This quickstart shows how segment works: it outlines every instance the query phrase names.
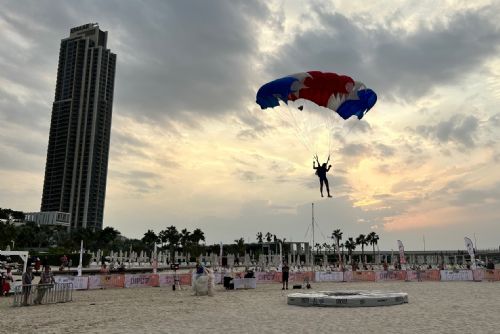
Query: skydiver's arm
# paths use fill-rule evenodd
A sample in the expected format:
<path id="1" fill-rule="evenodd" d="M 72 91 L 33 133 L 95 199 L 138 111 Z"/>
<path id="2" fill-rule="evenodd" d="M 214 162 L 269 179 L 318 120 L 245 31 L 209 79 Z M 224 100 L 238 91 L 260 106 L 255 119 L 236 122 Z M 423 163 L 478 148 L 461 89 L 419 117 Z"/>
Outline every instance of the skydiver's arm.
<path id="1" fill-rule="evenodd" d="M 328 172 L 332 166 L 333 165 L 329 165 L 327 169 L 325 170 Z"/>
<path id="2" fill-rule="evenodd" d="M 329 155 L 327 160 L 326 163 L 327 165 L 330 159 L 330 155 Z"/>

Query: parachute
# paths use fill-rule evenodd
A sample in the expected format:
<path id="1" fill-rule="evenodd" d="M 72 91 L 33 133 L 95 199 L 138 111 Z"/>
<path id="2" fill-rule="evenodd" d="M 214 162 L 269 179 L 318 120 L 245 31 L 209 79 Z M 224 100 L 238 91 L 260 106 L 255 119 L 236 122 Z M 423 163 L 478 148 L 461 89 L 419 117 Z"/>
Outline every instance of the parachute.
<path id="1" fill-rule="evenodd" d="M 280 78 L 265 84 L 258 90 L 256 102 L 260 105 L 261 109 L 271 108 L 279 106 L 279 99 L 287 104 L 289 100 L 294 101 L 300 99 L 310 100 L 318 105 L 332 110 L 345 120 L 355 115 L 360 119 L 374 106 L 377 100 L 377 95 L 373 90 L 369 89 L 361 82 L 353 80 L 351 77 L 334 73 L 315 71 L 309 71 Z"/>
<path id="2" fill-rule="evenodd" d="M 286 76 L 267 83 L 260 87 L 256 96 L 256 103 L 263 109 L 274 108 L 280 106 L 280 101 L 284 102 L 283 108 L 277 108 L 276 114 L 285 122 L 297 131 L 297 136 L 311 153 L 317 154 L 320 147 L 325 145 L 326 136 L 320 134 L 321 130 L 327 134 L 328 146 L 328 155 L 332 154 L 332 145 L 336 140 L 335 135 L 339 135 L 345 124 L 351 123 L 350 118 L 355 115 L 360 121 L 377 102 L 377 95 L 373 90 L 366 87 L 363 83 L 348 76 L 330 72 L 310 71 Z"/>

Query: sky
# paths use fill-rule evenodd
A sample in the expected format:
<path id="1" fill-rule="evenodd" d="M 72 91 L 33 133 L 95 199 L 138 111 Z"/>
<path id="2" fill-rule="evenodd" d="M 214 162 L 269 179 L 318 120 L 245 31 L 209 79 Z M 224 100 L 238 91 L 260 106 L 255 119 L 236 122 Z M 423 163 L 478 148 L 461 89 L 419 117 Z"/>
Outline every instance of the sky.
<path id="1" fill-rule="evenodd" d="M 128 237 L 140 238 L 149 228 L 157 232 L 171 225 L 190 230 L 197 228 L 204 230 L 208 244 L 244 239 L 255 243 L 257 232 L 271 233 L 291 241 L 311 241 L 312 202 L 314 203 L 315 241 L 333 243 L 329 238 L 334 229 L 342 229 L 345 238 L 377 232 L 380 250 L 397 249 L 397 239 L 402 240 L 406 249 L 464 249 L 464 236 L 469 236 L 480 250 L 500 246 L 500 109 L 500 1 L 369 1 L 187 1 L 16 1 L 0 0 L 0 207 L 28 212 L 40 209 L 52 104 L 54 96 L 60 40 L 68 36 L 72 27 L 96 21 L 108 35 L 108 46 L 117 56 L 111 141 L 104 220 L 104 226 L 112 226 Z M 256 91 L 265 83 L 285 75 L 314 70 L 350 75 L 378 93 L 378 104 L 361 120 L 344 121 L 320 107 L 304 102 L 304 112 L 299 112 L 295 103 L 263 111 L 255 102 Z M 314 153 L 323 161 L 331 154 L 332 169 L 328 174 L 334 198 L 321 198 L 312 163 Z"/>

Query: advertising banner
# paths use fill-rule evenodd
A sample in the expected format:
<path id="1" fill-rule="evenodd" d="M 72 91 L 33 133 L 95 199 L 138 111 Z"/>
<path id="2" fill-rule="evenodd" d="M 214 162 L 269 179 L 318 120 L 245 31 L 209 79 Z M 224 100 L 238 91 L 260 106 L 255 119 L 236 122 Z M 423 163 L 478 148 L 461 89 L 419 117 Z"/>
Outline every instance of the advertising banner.
<path id="1" fill-rule="evenodd" d="M 124 283 L 125 275 L 97 275 L 93 276 L 88 276 L 88 289 L 96 289 L 117 288 L 124 288 Z"/>
<path id="2" fill-rule="evenodd" d="M 404 248 L 403 244 L 401 240 L 397 240 L 399 250 L 400 258 L 400 264 L 406 264 L 406 260 L 404 252 Z"/>
<path id="3" fill-rule="evenodd" d="M 440 275 L 441 273 L 441 281 L 472 281 L 473 279 L 473 274 L 472 270 L 441 270 Z"/>
<path id="4" fill-rule="evenodd" d="M 375 281 L 376 277 L 375 276 L 375 272 L 373 271 L 354 271 L 356 272 L 352 272 L 351 271 L 352 275 L 351 281 Z"/>
<path id="5" fill-rule="evenodd" d="M 378 281 L 403 281 L 407 279 L 407 272 L 402 270 L 398 271 L 379 271 L 375 272 L 375 280 Z"/>
<path id="6" fill-rule="evenodd" d="M 255 275 L 255 277 L 257 281 L 257 283 L 267 283 L 280 282 L 281 280 L 281 273 L 271 272 L 256 272 Z"/>
<path id="7" fill-rule="evenodd" d="M 158 274 L 129 274 L 125 275 L 125 282 L 124 284 L 126 288 L 137 287 L 147 287 L 145 286 L 158 287 L 159 285 L 159 279 Z"/>
<path id="8" fill-rule="evenodd" d="M 484 280 L 489 281 L 500 281 L 500 270 L 498 269 L 490 270 L 492 269 L 485 269 L 483 273 Z"/>
<path id="9" fill-rule="evenodd" d="M 318 282 L 341 282 L 345 279 L 344 278 L 343 272 L 316 272 L 315 275 L 315 281 Z"/>
<path id="10" fill-rule="evenodd" d="M 86 276 L 54 276 L 56 283 L 72 283 L 73 285 L 73 289 L 76 290 L 87 290 L 88 288 L 88 277 Z"/>

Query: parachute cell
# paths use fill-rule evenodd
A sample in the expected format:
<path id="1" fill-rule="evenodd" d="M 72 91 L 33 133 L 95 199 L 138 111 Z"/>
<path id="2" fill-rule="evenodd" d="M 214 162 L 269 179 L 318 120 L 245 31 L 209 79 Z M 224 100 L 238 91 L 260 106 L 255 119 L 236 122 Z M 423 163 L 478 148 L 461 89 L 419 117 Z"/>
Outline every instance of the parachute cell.
<path id="1" fill-rule="evenodd" d="M 377 100 L 377 95 L 373 90 L 369 89 L 362 83 L 354 80 L 349 76 L 326 72 L 314 71 L 299 73 L 274 80 L 265 84 L 258 90 L 256 100 L 262 109 L 278 107 L 280 100 L 286 103 L 300 99 L 309 100 L 320 106 L 330 109 L 334 111 L 345 120 L 355 115 L 358 119 L 362 119 L 367 112 L 374 106 Z"/>

